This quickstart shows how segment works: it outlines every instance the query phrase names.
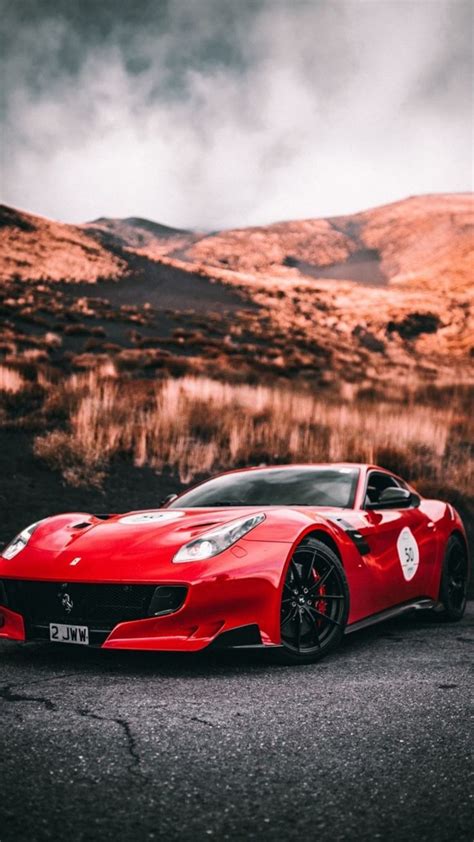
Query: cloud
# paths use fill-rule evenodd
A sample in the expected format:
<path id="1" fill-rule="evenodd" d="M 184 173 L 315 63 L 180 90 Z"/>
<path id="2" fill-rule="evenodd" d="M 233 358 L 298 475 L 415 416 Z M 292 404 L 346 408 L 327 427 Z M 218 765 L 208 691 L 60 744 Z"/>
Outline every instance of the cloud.
<path id="1" fill-rule="evenodd" d="M 335 2 L 233 2 L 210 0 L 134 4 L 134 12 L 120 3 L 80 4 L 81 16 L 73 18 L 70 5 L 58 0 L 4 2 L 4 26 L 10 37 L 4 68 L 2 195 L 5 202 L 63 220 L 76 221 L 102 216 L 142 215 L 171 225 L 209 229 L 261 223 L 277 219 L 346 213 L 417 193 L 470 189 L 472 135 L 470 125 L 470 3 L 402 0 Z"/>

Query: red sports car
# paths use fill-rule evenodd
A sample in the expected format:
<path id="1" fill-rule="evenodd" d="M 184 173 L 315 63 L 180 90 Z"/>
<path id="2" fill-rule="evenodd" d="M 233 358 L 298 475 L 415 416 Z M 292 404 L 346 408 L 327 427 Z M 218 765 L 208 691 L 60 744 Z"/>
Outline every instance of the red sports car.
<path id="1" fill-rule="evenodd" d="M 24 529 L 0 555 L 0 637 L 21 641 L 42 640 L 115 649 L 194 651 L 210 646 L 264 646 L 278 659 L 293 663 L 305 663 L 320 658 L 336 647 L 344 634 L 411 609 L 429 609 L 446 620 L 460 620 L 465 608 L 468 577 L 468 555 L 466 537 L 460 517 L 449 503 L 421 498 L 404 480 L 379 467 L 363 464 L 317 464 L 251 468 L 222 474 L 165 501 L 160 508 L 115 515 L 68 513 L 47 518 Z"/>

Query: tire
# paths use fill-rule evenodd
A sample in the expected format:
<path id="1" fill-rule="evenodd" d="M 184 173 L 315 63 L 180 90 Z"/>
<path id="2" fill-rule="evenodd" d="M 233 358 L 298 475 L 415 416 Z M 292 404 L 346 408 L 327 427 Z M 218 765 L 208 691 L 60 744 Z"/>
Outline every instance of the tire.
<path id="1" fill-rule="evenodd" d="M 466 605 L 469 574 L 468 558 L 465 546 L 459 537 L 452 535 L 447 542 L 443 564 L 438 601 L 439 605 L 432 615 L 438 620 L 452 622 L 458 621 L 463 617 Z"/>
<path id="2" fill-rule="evenodd" d="M 306 539 L 295 549 L 287 570 L 283 587 L 280 611 L 281 636 L 282 646 L 272 652 L 273 659 L 280 663 L 291 664 L 308 664 L 321 659 L 338 646 L 343 636 L 349 612 L 349 591 L 344 569 L 337 555 L 320 540 L 311 537 Z"/>

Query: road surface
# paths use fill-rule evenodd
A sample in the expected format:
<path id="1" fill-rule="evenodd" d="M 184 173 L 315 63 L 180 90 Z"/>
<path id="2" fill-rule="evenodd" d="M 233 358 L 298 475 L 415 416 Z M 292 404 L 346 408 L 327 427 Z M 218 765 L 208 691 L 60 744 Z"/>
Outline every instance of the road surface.
<path id="1" fill-rule="evenodd" d="M 460 624 L 436 625 L 421 617 L 399 619 L 347 637 L 341 650 L 320 664 L 296 668 L 270 665 L 256 653 L 238 652 L 193 656 L 108 652 L 68 646 L 0 644 L 0 842 L 47 840 L 71 842 L 208 839 L 315 840 L 471 841 L 474 823 L 468 783 L 470 768 L 469 667 L 474 637 L 474 602 L 467 615 Z"/>

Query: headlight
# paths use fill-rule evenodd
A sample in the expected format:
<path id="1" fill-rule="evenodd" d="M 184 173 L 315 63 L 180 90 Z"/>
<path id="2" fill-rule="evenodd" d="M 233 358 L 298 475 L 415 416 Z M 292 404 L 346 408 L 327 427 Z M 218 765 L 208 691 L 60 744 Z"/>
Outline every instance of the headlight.
<path id="1" fill-rule="evenodd" d="M 210 558 L 219 554 L 235 543 L 264 520 L 266 515 L 260 513 L 235 520 L 215 529 L 211 530 L 182 546 L 172 560 L 177 563 L 195 561 Z"/>
<path id="2" fill-rule="evenodd" d="M 4 558 L 9 560 L 15 557 L 26 546 L 32 535 L 41 521 L 39 521 L 30 525 L 21 532 L 7 545 L 2 554 Z"/>

